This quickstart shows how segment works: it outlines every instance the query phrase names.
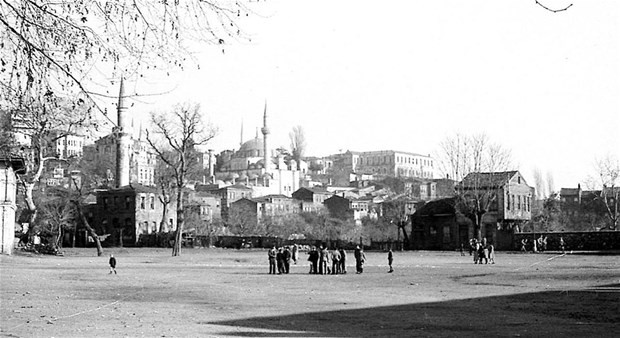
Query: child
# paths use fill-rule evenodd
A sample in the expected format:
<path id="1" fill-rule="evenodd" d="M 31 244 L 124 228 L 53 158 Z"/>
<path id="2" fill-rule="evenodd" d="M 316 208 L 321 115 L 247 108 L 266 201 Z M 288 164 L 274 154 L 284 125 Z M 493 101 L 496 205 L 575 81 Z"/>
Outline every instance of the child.
<path id="1" fill-rule="evenodd" d="M 394 271 L 392 266 L 393 260 L 393 253 L 392 249 L 389 249 L 388 254 L 388 259 L 389 269 L 388 273 L 392 273 Z"/>
<path id="2" fill-rule="evenodd" d="M 117 273 L 115 269 L 116 264 L 116 260 L 112 253 L 111 255 L 110 253 L 109 266 L 110 264 L 110 270 L 109 274 L 113 274 L 111 273 L 114 272 L 114 274 L 118 274 Z"/>

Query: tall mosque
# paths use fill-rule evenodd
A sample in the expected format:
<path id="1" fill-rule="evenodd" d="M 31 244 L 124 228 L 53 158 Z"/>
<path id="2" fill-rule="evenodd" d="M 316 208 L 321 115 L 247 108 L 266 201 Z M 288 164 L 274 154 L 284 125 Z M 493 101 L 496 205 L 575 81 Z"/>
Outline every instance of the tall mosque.
<path id="1" fill-rule="evenodd" d="M 258 130 L 254 139 L 243 142 L 243 131 L 239 149 L 235 151 L 225 151 L 219 154 L 217 161 L 218 170 L 214 172 L 215 181 L 220 185 L 240 184 L 252 188 L 252 196 L 256 197 L 274 194 L 289 196 L 302 186 L 304 177 L 307 170 L 307 164 L 302 160 L 299 166 L 294 159 L 286 161 L 284 156 L 270 147 L 269 138 L 270 131 L 268 124 L 267 105 L 265 104 L 263 119 L 263 125 L 260 131 L 263 138 L 259 137 Z"/>
<path id="2" fill-rule="evenodd" d="M 121 77 L 117 110 L 117 124 L 111 133 L 95 141 L 94 155 L 101 170 L 106 172 L 109 182 L 114 182 L 113 186 L 117 188 L 123 187 L 133 183 L 137 183 L 148 186 L 155 186 L 155 177 L 156 155 L 150 148 L 149 144 L 142 137 L 141 129 L 137 136 L 133 130 L 133 123 L 127 116 L 127 107 L 125 99 L 124 83 Z"/>
<path id="3" fill-rule="evenodd" d="M 304 184 L 305 175 L 308 171 L 308 164 L 304 161 L 298 164 L 295 160 L 287 160 L 281 153 L 270 147 L 269 139 L 270 131 L 268 124 L 267 105 L 265 104 L 263 116 L 263 125 L 260 129 L 261 138 L 257 129 L 255 138 L 243 142 L 243 130 L 239 149 L 235 151 L 227 150 L 222 152 L 216 157 L 211 149 L 202 159 L 203 167 L 208 169 L 208 176 L 211 183 L 215 183 L 220 188 L 233 185 L 237 186 L 241 185 L 252 189 L 252 196 L 257 197 L 276 194 L 290 196 Z M 128 120 L 123 81 L 121 78 L 117 111 L 117 124 L 112 133 L 95 141 L 95 155 L 101 168 L 106 171 L 110 182 L 114 182 L 114 186 L 118 188 L 134 183 L 150 186 L 155 186 L 155 171 L 156 157 L 146 141 L 142 139 L 141 132 L 136 136 L 133 130 L 132 121 Z"/>

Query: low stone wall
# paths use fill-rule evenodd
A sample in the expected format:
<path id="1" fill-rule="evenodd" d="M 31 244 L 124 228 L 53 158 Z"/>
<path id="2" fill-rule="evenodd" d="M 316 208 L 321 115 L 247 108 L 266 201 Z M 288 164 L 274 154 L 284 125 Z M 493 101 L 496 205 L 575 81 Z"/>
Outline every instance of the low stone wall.
<path id="1" fill-rule="evenodd" d="M 620 231 L 599 231 L 597 232 L 553 232 L 531 233 L 515 233 L 513 239 L 513 250 L 521 250 L 521 239 L 526 239 L 528 244 L 526 248 L 528 251 L 532 250 L 532 241 L 539 238 L 540 236 L 547 237 L 547 250 L 556 251 L 560 251 L 560 237 L 564 238 L 565 250 L 584 250 L 588 251 L 611 250 L 620 250 Z"/>

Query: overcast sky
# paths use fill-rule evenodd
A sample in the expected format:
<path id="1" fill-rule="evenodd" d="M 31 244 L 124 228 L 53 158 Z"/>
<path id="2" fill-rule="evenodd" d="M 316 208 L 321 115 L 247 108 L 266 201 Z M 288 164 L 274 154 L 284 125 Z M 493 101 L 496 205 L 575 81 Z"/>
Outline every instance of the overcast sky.
<path id="1" fill-rule="evenodd" d="M 494 1 L 489 0 L 381 1 L 271 0 L 252 5 L 259 14 L 242 23 L 252 40 L 228 41 L 223 53 L 219 46 L 208 46 L 197 56 L 201 68 L 165 76 L 148 78 L 146 82 L 132 85 L 140 92 L 152 90 L 150 86 L 175 90 L 169 94 L 136 101 L 132 111 L 137 116 L 145 116 L 150 110 L 164 110 L 175 102 L 192 101 L 201 103 L 204 113 L 221 132 L 211 145 L 216 151 L 239 148 L 241 121 L 244 125 L 244 140 L 252 139 L 262 123 L 263 105 L 267 102 L 272 144 L 289 147 L 288 134 L 294 125 L 303 125 L 308 143 L 307 155 L 322 156 L 349 149 L 359 151 L 391 149 L 432 155 L 445 137 L 456 133 L 485 133 L 493 140 L 512 150 L 516 169 L 521 170 L 532 186 L 533 167 L 554 174 L 556 188 L 575 186 L 592 174 L 594 160 L 607 154 L 620 154 L 620 26 L 620 1 L 542 0 L 549 8 L 562 8 L 574 3 L 567 11 L 554 13 L 544 10 L 532 0 Z"/>

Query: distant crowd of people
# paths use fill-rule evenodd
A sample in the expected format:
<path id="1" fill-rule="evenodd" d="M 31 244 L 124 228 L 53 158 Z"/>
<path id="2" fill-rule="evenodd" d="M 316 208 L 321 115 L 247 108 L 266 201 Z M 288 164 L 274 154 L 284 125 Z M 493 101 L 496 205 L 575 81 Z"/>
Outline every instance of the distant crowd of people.
<path id="1" fill-rule="evenodd" d="M 528 241 L 528 239 L 524 238 L 521 241 L 521 246 L 520 250 L 523 252 L 531 251 L 535 253 L 539 252 L 543 252 L 547 251 L 547 236 L 540 235 L 540 237 L 532 239 L 533 240 Z M 558 247 L 564 254 L 566 249 L 566 245 L 564 240 L 562 236 L 559 237 Z"/>
<path id="2" fill-rule="evenodd" d="M 470 256 L 474 256 L 473 257 L 474 264 L 495 264 L 495 257 L 494 246 L 490 243 L 488 243 L 486 238 L 482 238 L 482 241 L 472 238 L 469 243 L 470 247 L 469 252 Z"/>
<path id="3" fill-rule="evenodd" d="M 341 247 L 328 250 L 326 246 L 313 246 L 308 250 L 309 274 L 319 274 L 323 275 L 330 274 L 346 274 L 347 252 Z M 299 259 L 299 248 L 297 244 L 291 246 L 286 246 L 278 248 L 274 246 L 268 251 L 269 269 L 269 274 L 288 274 L 290 271 L 291 260 L 295 265 Z M 366 257 L 363 249 L 357 246 L 354 252 L 355 265 L 357 274 L 363 273 Z M 393 272 L 392 264 L 393 258 L 391 249 L 388 254 L 388 260 L 390 267 L 390 272 Z"/>

